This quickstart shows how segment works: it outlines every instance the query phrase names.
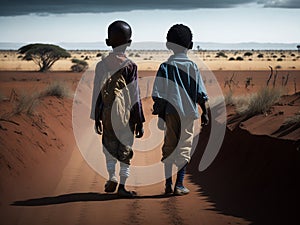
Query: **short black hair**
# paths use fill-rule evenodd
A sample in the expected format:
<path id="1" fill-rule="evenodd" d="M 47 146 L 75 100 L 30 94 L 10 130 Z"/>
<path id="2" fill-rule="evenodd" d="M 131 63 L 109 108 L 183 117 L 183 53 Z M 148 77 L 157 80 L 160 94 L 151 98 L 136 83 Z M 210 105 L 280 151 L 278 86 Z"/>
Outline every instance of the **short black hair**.
<path id="1" fill-rule="evenodd" d="M 192 42 L 192 33 L 189 27 L 182 24 L 175 24 L 177 25 L 173 25 L 169 30 L 167 34 L 167 41 L 181 46 L 185 48 L 189 49 Z"/>
<path id="2" fill-rule="evenodd" d="M 118 46 L 125 44 L 131 41 L 132 30 L 131 29 L 130 25 L 124 21 L 118 20 L 110 24 L 108 28 L 108 45 L 115 47 Z"/>

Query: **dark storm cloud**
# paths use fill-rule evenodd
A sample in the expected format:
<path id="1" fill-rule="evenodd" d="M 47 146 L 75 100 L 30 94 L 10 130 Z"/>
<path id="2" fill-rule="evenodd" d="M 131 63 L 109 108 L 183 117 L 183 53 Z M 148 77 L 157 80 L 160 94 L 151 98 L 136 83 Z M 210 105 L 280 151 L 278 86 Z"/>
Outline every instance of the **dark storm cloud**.
<path id="1" fill-rule="evenodd" d="M 264 7 L 284 8 L 300 8 L 300 0 L 260 0 L 257 2 L 264 5 Z"/>
<path id="2" fill-rule="evenodd" d="M 300 8 L 299 0 L 146 0 L 132 0 L 128 1 L 122 0 L 59 0 L 26 0 L 28 1 L 20 0 L 0 0 L 0 16 L 4 16 L 23 15 L 33 13 L 40 15 L 70 13 L 83 13 L 88 12 L 90 13 L 105 12 L 128 11 L 140 9 L 150 10 L 155 9 L 164 9 L 179 10 L 201 8 L 228 8 L 237 6 L 248 3 L 259 3 L 266 7 L 277 7 Z"/>

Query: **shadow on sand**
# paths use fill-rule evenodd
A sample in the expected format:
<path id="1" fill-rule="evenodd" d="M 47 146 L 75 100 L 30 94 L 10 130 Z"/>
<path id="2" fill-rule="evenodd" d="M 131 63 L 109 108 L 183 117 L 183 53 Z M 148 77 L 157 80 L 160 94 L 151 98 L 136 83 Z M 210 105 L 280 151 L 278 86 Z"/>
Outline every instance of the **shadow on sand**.
<path id="1" fill-rule="evenodd" d="M 207 196 L 207 200 L 213 203 L 214 208 L 209 210 L 215 210 L 223 214 L 240 217 L 252 222 L 252 224 L 299 224 L 299 205 L 300 197 L 299 193 L 300 187 L 300 153 L 297 149 L 297 142 L 277 139 L 265 136 L 255 136 L 250 134 L 246 131 L 238 128 L 233 131 L 227 130 L 223 144 L 218 155 L 209 168 L 199 173 L 198 166 L 206 146 L 210 132 L 210 127 L 202 130 L 197 148 L 187 169 L 187 172 L 190 176 L 192 182 L 198 185 L 201 195 Z"/>
<path id="2" fill-rule="evenodd" d="M 82 202 L 103 201 L 109 201 L 121 199 L 123 198 L 121 197 L 116 194 L 104 194 L 92 192 L 87 192 L 89 193 L 73 193 L 56 196 L 50 197 L 45 197 L 41 198 L 31 199 L 20 201 L 16 201 L 10 205 L 15 206 L 42 206 L 49 205 L 62 204 L 74 202 Z M 150 196 L 136 196 L 129 199 L 147 199 L 164 198 L 168 198 L 171 196 L 161 195 L 154 195 Z"/>

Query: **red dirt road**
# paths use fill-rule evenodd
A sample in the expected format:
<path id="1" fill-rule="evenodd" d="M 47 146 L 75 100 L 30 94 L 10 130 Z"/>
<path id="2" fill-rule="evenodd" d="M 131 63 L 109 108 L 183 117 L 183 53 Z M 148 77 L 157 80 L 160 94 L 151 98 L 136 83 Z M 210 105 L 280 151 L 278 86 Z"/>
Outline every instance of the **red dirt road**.
<path id="1" fill-rule="evenodd" d="M 40 180 L 33 179 L 30 183 L 26 181 L 5 193 L 5 201 L 2 200 L 1 207 L 1 224 L 51 224 L 66 224 L 64 225 L 84 224 L 183 224 L 250 224 L 243 219 L 232 216 L 223 215 L 219 212 L 215 211 L 213 204 L 208 201 L 207 198 L 199 193 L 199 186 L 191 182 L 189 178 L 185 180 L 187 187 L 191 190 L 191 194 L 181 197 L 165 197 L 162 195 L 163 189 L 163 183 L 150 186 L 137 188 L 129 187 L 137 191 L 138 197 L 134 199 L 120 199 L 114 194 L 105 194 L 103 190 L 105 180 L 91 169 L 83 159 L 78 149 L 76 147 L 70 150 L 71 155 L 59 177 L 50 177 L 50 181 L 45 177 Z M 48 182 L 52 188 L 46 187 L 46 190 L 40 189 L 41 182 Z M 52 161 L 47 163 L 56 163 Z"/>
<path id="2" fill-rule="evenodd" d="M 13 116 L 6 120 L 0 120 L 0 173 L 0 224 L 7 225 L 22 224 L 26 225 L 57 224 L 69 225 L 82 224 L 108 224 L 112 225 L 119 224 L 129 225 L 146 224 L 200 225 L 247 224 L 277 224 L 286 221 L 290 224 L 297 224 L 288 218 L 294 219 L 296 209 L 294 204 L 299 197 L 296 191 L 299 185 L 295 178 L 299 175 L 299 151 L 295 151 L 299 142 L 280 140 L 270 138 L 253 136 L 245 131 L 235 131 L 226 137 L 223 147 L 212 167 L 203 173 L 199 173 L 197 168 L 201 155 L 195 153 L 187 175 L 185 179 L 185 184 L 191 191 L 190 195 L 177 197 L 163 197 L 164 183 L 159 183 L 154 185 L 141 187 L 127 187 L 138 192 L 138 197 L 133 199 L 119 199 L 117 195 L 104 193 L 105 180 L 91 168 L 86 163 L 76 145 L 72 130 L 72 100 L 53 97 L 48 97 L 42 100 L 33 117 L 23 114 Z M 12 72 L 6 75 L 1 71 L 0 87 L 7 97 L 13 87 L 17 92 L 24 89 L 31 92 L 34 86 L 38 90 L 52 81 L 51 76 L 37 73 L 20 74 Z M 80 76 L 69 73 L 54 73 L 54 78 L 68 83 L 74 89 Z M 12 109 L 12 102 L 2 101 L 1 115 Z M 144 107 L 147 122 L 151 116 L 150 104 L 145 103 Z M 199 152 L 209 134 L 204 131 L 199 146 Z M 278 164 L 279 159 L 281 164 L 276 174 L 272 173 Z M 244 186 L 252 190 L 251 195 L 244 191 Z M 161 155 L 154 155 L 150 161 L 155 161 Z M 277 198 L 282 206 L 276 207 Z M 145 123 L 145 136 L 149 135 Z M 248 146 L 255 146 L 255 152 Z"/>

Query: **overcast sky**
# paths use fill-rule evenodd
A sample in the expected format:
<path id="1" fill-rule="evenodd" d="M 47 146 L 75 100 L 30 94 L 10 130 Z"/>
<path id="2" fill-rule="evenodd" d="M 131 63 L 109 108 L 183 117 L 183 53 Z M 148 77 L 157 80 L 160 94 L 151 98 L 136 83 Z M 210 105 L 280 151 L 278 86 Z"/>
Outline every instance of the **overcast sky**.
<path id="1" fill-rule="evenodd" d="M 190 26 L 194 35 L 194 41 L 231 43 L 242 42 L 269 42 L 300 43 L 300 0 L 171 0 L 155 0 L 149 1 L 135 0 L 131 1 L 117 0 L 56 0 L 52 1 L 42 0 L 0 0 L 0 27 L 1 31 L 0 42 L 46 42 L 50 43 L 69 42 L 102 42 L 106 37 L 107 26 L 113 21 L 119 19 L 127 21 L 133 28 L 133 41 L 139 42 L 148 41 L 165 41 L 166 33 L 170 26 L 176 23 L 182 23 Z"/>

